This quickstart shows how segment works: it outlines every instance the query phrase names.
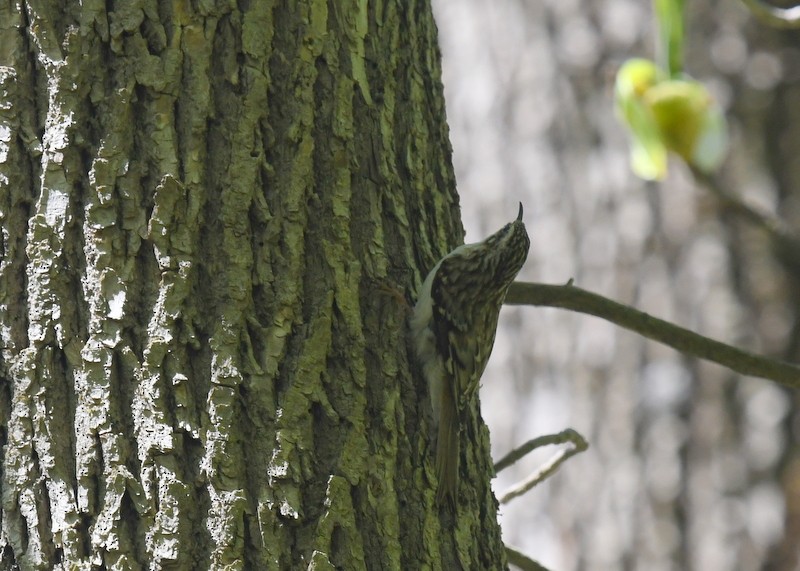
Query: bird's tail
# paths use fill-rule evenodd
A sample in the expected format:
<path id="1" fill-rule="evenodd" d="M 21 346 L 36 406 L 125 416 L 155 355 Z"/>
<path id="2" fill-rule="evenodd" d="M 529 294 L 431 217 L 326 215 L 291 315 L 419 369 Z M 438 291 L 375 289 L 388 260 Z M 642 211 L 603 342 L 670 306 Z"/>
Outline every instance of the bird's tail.
<path id="1" fill-rule="evenodd" d="M 438 430 L 436 454 L 436 470 L 438 482 L 437 501 L 440 505 L 447 500 L 454 507 L 458 483 L 459 461 L 460 452 L 459 445 L 459 437 L 458 418 L 455 400 L 451 394 L 442 395 Z M 443 391 L 448 391 L 448 387 L 443 387 Z"/>

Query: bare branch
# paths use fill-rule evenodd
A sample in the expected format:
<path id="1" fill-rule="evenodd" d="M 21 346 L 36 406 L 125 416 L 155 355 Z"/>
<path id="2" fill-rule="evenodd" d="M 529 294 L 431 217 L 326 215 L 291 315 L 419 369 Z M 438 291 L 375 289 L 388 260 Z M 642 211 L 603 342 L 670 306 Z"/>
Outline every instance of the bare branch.
<path id="1" fill-rule="evenodd" d="M 508 562 L 518 567 L 524 571 L 548 571 L 548 569 L 543 566 L 518 550 L 507 545 L 505 546 Z"/>
<path id="2" fill-rule="evenodd" d="M 522 282 L 513 282 L 504 303 L 512 305 L 529 305 L 558 307 L 596 316 L 665 344 L 683 353 L 714 362 L 741 374 L 759 377 L 775 381 L 789 387 L 800 388 L 800 367 L 789 363 L 757 355 L 714 340 L 637 310 L 572 285 L 571 281 L 566 285 L 551 285 Z"/>
<path id="3" fill-rule="evenodd" d="M 494 468 L 497 473 L 507 468 L 535 449 L 550 445 L 554 445 L 572 443 L 577 452 L 583 452 L 588 448 L 588 444 L 581 434 L 573 429 L 569 428 L 559 433 L 541 436 L 530 440 L 521 446 L 512 450 L 501 459 L 495 463 Z"/>
<path id="4" fill-rule="evenodd" d="M 586 450 L 588 445 L 584 438 L 578 433 L 570 428 L 558 434 L 543 436 L 530 441 L 521 447 L 513 451 L 496 464 L 496 468 L 503 469 L 517 460 L 535 448 L 545 445 L 563 443 L 573 443 L 572 448 L 562 450 L 557 453 L 537 471 L 532 474 L 526 479 L 513 486 L 502 496 L 498 500 L 500 504 L 508 503 L 513 499 L 522 495 L 552 475 L 569 458 Z"/>

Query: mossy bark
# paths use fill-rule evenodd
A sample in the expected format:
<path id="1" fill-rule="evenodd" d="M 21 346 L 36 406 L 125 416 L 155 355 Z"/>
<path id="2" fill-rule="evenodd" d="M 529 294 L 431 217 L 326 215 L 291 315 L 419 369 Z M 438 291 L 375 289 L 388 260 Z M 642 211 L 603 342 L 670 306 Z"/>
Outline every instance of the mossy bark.
<path id="1" fill-rule="evenodd" d="M 477 413 L 463 464 L 464 498 L 454 514 L 435 506 L 427 394 L 408 348 L 406 319 L 418 284 L 438 257 L 461 240 L 433 19 L 427 2 L 142 2 L 7 3 L 0 8 L 0 216 L 2 235 L 0 270 L 0 417 L 3 441 L 0 546 L 2 568 L 39 569 L 493 569 L 505 566 L 493 495 L 486 429 Z"/>

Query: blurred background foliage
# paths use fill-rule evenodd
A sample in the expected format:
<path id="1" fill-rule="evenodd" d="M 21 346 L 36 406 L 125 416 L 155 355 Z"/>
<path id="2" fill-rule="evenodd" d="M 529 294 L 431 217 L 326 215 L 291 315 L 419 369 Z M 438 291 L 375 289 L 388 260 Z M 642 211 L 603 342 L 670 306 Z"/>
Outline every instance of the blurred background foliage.
<path id="1" fill-rule="evenodd" d="M 442 50 L 448 116 L 467 241 L 479 240 L 511 218 L 522 200 L 533 246 L 520 280 L 575 284 L 731 344 L 800 363 L 800 252 L 777 251 L 767 235 L 698 185 L 686 165 L 671 156 L 666 177 L 658 182 L 643 182 L 629 167 L 629 134 L 614 112 L 614 76 L 625 61 L 637 57 L 656 61 L 657 28 L 651 4 L 633 0 L 434 0 Z M 505 540 L 555 570 L 795 570 L 800 568 L 800 410 L 797 393 L 766 381 L 738 376 L 716 365 L 699 362 L 598 319 L 561 310 L 525 307 L 504 309 L 494 354 L 482 382 L 481 400 L 496 458 L 532 437 L 573 427 L 589 440 L 591 449 L 567 462 L 553 479 L 500 509 Z M 739 0 L 698 0 L 686 3 L 683 69 L 708 90 L 727 117 L 729 151 L 714 179 L 721 187 L 779 218 L 800 234 L 800 32 L 763 26 Z M 553 451 L 543 450 L 501 473 L 494 483 L 499 493 L 537 468 Z"/>

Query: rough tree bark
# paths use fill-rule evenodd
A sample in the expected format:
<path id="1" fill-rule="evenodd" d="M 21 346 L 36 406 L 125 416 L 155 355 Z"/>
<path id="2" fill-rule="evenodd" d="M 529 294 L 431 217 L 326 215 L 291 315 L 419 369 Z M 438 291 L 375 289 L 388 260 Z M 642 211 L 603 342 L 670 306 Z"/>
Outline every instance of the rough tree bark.
<path id="1" fill-rule="evenodd" d="M 0 9 L 0 339 L 0 436 L 2 440 L 1 567 L 7 569 L 492 569 L 506 567 L 492 494 L 487 432 L 476 410 L 471 448 L 464 452 L 461 504 L 454 514 L 435 506 L 427 396 L 405 340 L 408 306 L 426 270 L 462 237 L 445 120 L 435 28 L 428 2 L 175 2 L 142 0 L 130 2 L 5 2 Z"/>

